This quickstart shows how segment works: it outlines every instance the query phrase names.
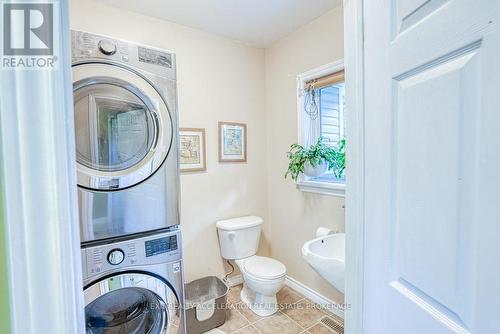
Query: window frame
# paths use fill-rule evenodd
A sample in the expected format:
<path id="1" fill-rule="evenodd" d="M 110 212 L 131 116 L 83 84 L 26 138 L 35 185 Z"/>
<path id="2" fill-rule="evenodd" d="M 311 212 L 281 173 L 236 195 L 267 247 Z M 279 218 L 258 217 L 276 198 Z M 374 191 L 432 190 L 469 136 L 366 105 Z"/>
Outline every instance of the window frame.
<path id="1" fill-rule="evenodd" d="M 304 93 L 306 84 L 312 80 L 338 72 L 345 70 L 344 59 L 341 59 L 334 62 L 330 63 L 324 65 L 305 72 L 297 76 L 297 104 L 298 126 L 298 143 L 301 145 L 307 145 L 306 140 L 306 129 L 310 124 L 311 120 L 307 118 L 304 109 Z M 329 182 L 323 182 L 309 179 L 305 175 L 301 174 L 297 182 L 297 189 L 305 192 L 321 194 L 341 197 L 345 197 L 345 183 Z M 318 117 L 315 122 L 320 132 L 321 122 L 321 117 Z"/>

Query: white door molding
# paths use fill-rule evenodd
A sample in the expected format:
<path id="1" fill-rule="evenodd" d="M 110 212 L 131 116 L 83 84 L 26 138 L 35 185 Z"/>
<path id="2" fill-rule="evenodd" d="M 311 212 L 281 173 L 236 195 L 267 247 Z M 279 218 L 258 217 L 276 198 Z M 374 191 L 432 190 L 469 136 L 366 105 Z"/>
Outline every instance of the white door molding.
<path id="1" fill-rule="evenodd" d="M 11 334 L 35 333 L 50 333 L 55 334 L 84 333 L 82 280 L 76 194 L 76 178 L 71 71 L 68 1 L 54 1 L 54 40 L 57 65 L 54 69 L 2 70 L 0 77 L 1 98 L 0 109 L 2 168 L 5 231 L 10 305 Z"/>
<path id="2" fill-rule="evenodd" d="M 346 178 L 350 181 L 346 183 L 346 256 L 345 329 L 345 334 L 363 334 L 363 317 L 364 237 L 364 108 L 364 61 L 363 6 L 363 0 L 344 0 L 344 9 L 345 73 L 346 79 L 346 104 L 349 111 L 346 115 L 347 158 Z"/>

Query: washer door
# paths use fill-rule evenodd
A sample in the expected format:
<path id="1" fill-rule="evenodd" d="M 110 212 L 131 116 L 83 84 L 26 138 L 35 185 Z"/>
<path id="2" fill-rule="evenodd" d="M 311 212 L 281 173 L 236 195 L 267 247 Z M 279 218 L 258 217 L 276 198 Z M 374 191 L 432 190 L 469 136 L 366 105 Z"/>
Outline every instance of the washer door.
<path id="1" fill-rule="evenodd" d="M 85 302 L 86 334 L 114 334 L 123 333 L 146 334 L 168 334 L 177 333 L 180 319 L 180 308 L 176 295 L 167 283 L 153 276 L 144 273 L 121 273 L 105 279 L 91 285 L 84 290 Z"/>
<path id="2" fill-rule="evenodd" d="M 78 184 L 83 187 L 98 190 L 117 190 L 127 188 L 137 184 L 151 176 L 162 164 L 167 156 L 172 142 L 173 130 L 169 111 L 163 98 L 150 82 L 137 73 L 116 65 L 101 63 L 86 63 L 73 66 L 74 121 L 75 127 Z"/>

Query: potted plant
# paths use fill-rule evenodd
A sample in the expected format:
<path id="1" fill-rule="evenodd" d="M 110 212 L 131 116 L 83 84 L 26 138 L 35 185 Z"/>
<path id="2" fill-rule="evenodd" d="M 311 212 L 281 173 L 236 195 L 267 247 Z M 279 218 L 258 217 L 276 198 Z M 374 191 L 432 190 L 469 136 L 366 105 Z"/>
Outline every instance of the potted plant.
<path id="1" fill-rule="evenodd" d="M 345 166 L 345 139 L 341 140 L 336 148 L 327 145 L 323 143 L 322 137 L 320 137 L 316 143 L 308 148 L 305 148 L 298 144 L 291 145 L 290 151 L 286 153 L 289 159 L 289 163 L 285 178 L 290 175 L 293 180 L 297 181 L 300 174 L 303 173 L 310 177 L 316 177 L 320 176 L 326 172 L 326 170 L 332 170 L 337 178 L 343 177 Z"/>

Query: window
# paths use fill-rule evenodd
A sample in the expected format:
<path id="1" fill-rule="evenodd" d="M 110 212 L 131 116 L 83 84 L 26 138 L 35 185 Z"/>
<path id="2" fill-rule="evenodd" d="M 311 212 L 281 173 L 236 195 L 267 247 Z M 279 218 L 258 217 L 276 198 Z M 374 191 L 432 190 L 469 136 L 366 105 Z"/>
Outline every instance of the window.
<path id="1" fill-rule="evenodd" d="M 333 146 L 337 146 L 340 141 L 345 135 L 344 107 L 345 85 L 342 81 L 342 83 L 335 84 L 321 88 L 318 93 L 319 97 L 320 121 L 320 134 L 322 137 L 325 144 Z"/>
<path id="2" fill-rule="evenodd" d="M 299 133 L 301 145 L 308 147 L 316 143 L 320 137 L 324 144 L 337 150 L 345 141 L 345 111 L 345 87 L 343 62 L 336 62 L 308 72 L 298 76 L 298 93 Z M 298 183 L 298 188 L 304 191 L 343 196 L 345 192 L 345 177 L 340 168 L 335 172 L 330 170 L 319 176 L 313 177 L 302 175 Z"/>

